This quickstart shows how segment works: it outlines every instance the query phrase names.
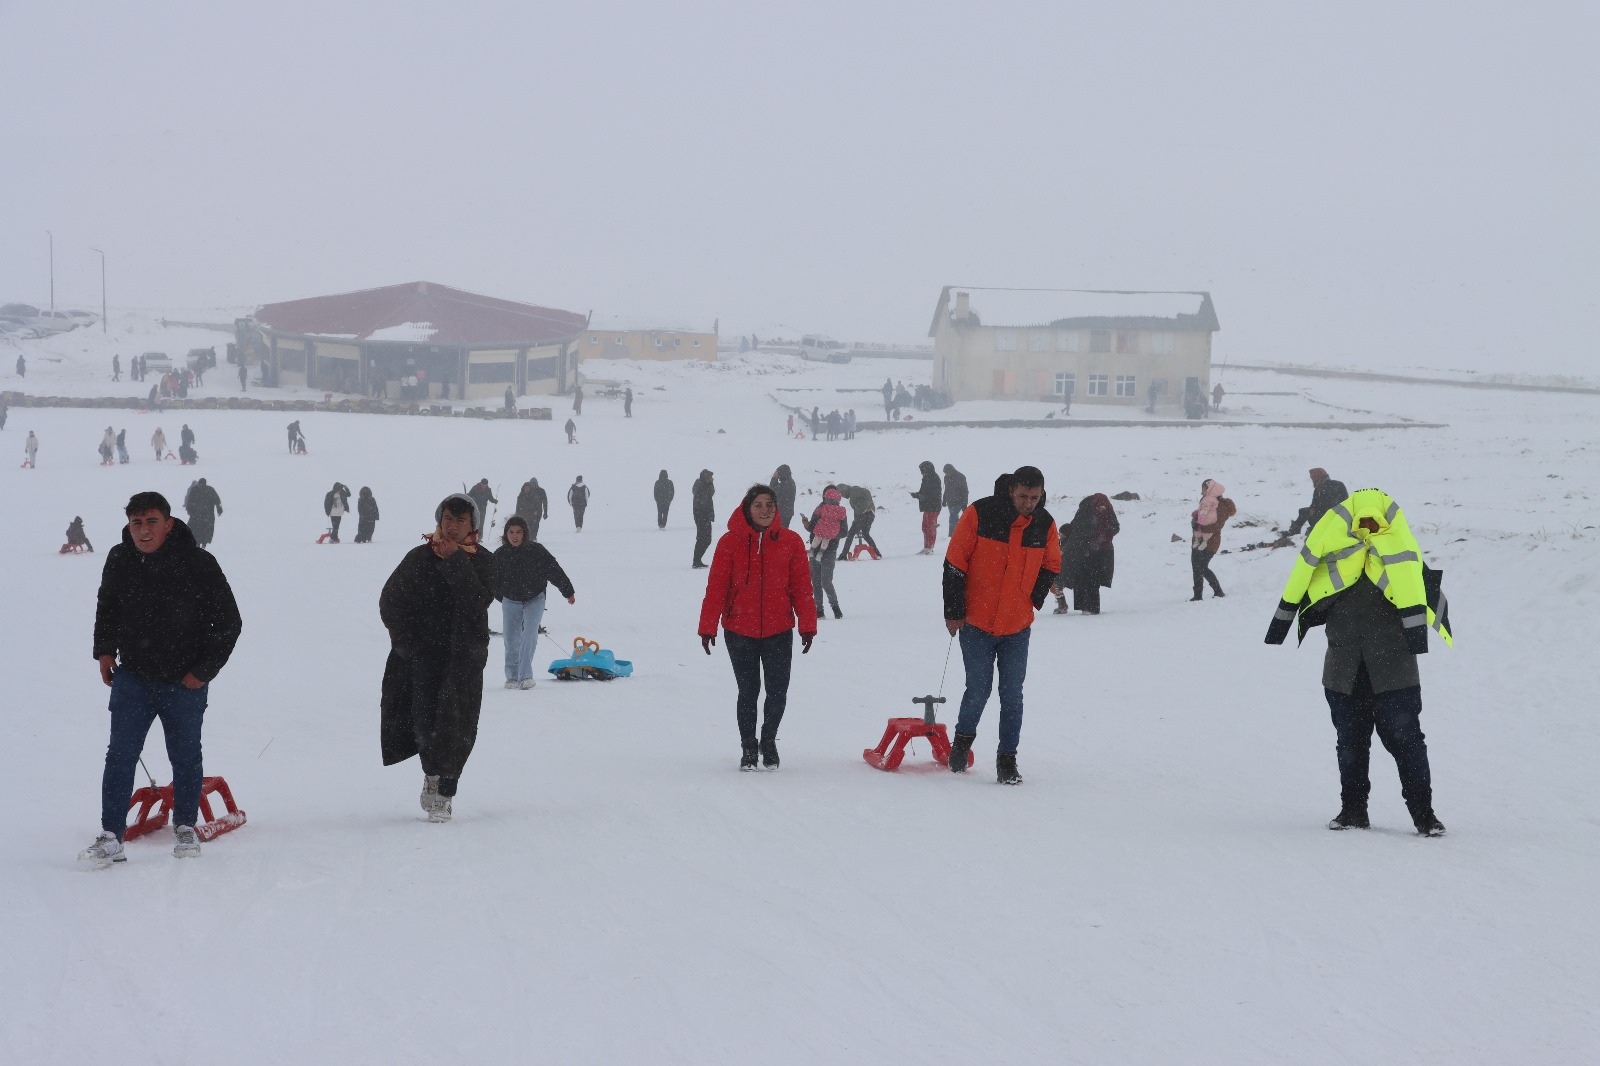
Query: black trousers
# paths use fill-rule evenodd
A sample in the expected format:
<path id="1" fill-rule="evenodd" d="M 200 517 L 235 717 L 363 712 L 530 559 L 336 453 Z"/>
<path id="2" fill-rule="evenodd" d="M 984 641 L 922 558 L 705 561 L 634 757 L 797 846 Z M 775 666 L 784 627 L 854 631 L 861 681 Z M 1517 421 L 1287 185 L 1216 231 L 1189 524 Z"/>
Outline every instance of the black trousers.
<path id="1" fill-rule="evenodd" d="M 537 540 L 538 533 L 543 516 L 538 514 L 530 516 L 524 516 L 528 526 L 528 536 L 530 540 Z"/>
<path id="2" fill-rule="evenodd" d="M 581 530 L 583 527 L 584 514 L 586 507 L 573 506 L 573 511 L 575 528 Z"/>
<path id="3" fill-rule="evenodd" d="M 759 740 L 774 742 L 785 710 L 792 663 L 794 630 L 789 630 L 764 638 L 747 637 L 724 629 L 723 637 L 735 675 L 738 690 L 736 716 L 742 747 L 752 750 L 757 744 L 757 703 L 764 679 L 766 690 Z"/>
<path id="4" fill-rule="evenodd" d="M 332 537 L 330 538 L 335 541 L 339 539 L 338 535 L 342 517 L 342 515 L 330 515 Z"/>
<path id="5" fill-rule="evenodd" d="M 693 560 L 695 564 L 703 564 L 703 554 L 712 542 L 712 518 L 702 518 L 697 516 L 695 520 L 696 528 L 696 536 Z"/>
<path id="6" fill-rule="evenodd" d="M 1193 597 L 1198 598 L 1202 596 L 1203 583 L 1209 583 L 1214 594 L 1221 594 L 1222 590 L 1219 581 L 1209 567 L 1215 553 L 1191 548 L 1191 563 L 1193 575 Z"/>
<path id="7" fill-rule="evenodd" d="M 1098 580 L 1092 578 L 1073 588 L 1075 610 L 1090 613 L 1099 613 L 1101 606 L 1101 586 Z"/>
<path id="8" fill-rule="evenodd" d="M 858 514 L 846 534 L 838 555 L 839 559 L 845 558 L 849 551 L 852 541 L 857 538 L 863 543 L 871 547 L 873 551 L 881 555 L 877 546 L 870 535 L 870 530 L 875 518 L 875 511 L 869 511 L 864 514 Z"/>
<path id="9" fill-rule="evenodd" d="M 658 528 L 665 528 L 668 520 L 668 513 L 670 509 L 670 502 L 668 503 L 657 503 L 657 510 Z"/>
<path id="10" fill-rule="evenodd" d="M 1374 730 L 1396 763 L 1405 801 L 1412 810 L 1432 808 L 1431 779 L 1425 736 L 1420 727 L 1421 688 L 1416 686 L 1374 694 L 1364 663 L 1359 669 L 1353 692 L 1348 695 L 1324 689 L 1337 735 L 1337 754 L 1341 783 L 1341 799 L 1345 805 L 1365 806 L 1370 792 L 1369 768 L 1371 739 Z"/>

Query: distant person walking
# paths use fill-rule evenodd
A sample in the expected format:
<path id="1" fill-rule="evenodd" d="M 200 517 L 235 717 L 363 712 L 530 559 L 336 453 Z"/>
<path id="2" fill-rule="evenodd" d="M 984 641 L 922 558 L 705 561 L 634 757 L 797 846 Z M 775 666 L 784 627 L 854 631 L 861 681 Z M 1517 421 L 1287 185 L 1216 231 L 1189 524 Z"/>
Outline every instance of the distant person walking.
<path id="1" fill-rule="evenodd" d="M 802 525 L 810 536 L 808 555 L 812 578 L 812 589 L 819 619 L 823 617 L 824 596 L 831 607 L 836 620 L 843 617 L 834 585 L 837 546 L 847 524 L 847 515 L 838 487 L 830 485 L 824 489 L 822 503 L 815 508 L 809 520 L 802 518 Z"/>
<path id="2" fill-rule="evenodd" d="M 810 427 L 813 441 L 817 440 L 820 432 L 821 424 L 821 419 L 819 407 L 814 406 L 810 420 Z"/>
<path id="3" fill-rule="evenodd" d="M 306 454 L 307 450 L 305 438 L 299 421 L 296 420 L 288 424 L 287 430 L 288 438 L 288 446 L 290 454 Z"/>
<path id="4" fill-rule="evenodd" d="M 1212 393 L 1212 407 L 1214 411 L 1220 411 L 1225 394 L 1224 389 L 1220 382 L 1214 386 Z"/>
<path id="5" fill-rule="evenodd" d="M 535 478 L 530 478 L 521 488 L 516 501 L 515 514 L 525 519 L 528 526 L 529 539 L 537 540 L 540 526 L 543 520 L 548 518 L 548 495 Z"/>
<path id="6" fill-rule="evenodd" d="M 358 521 L 355 543 L 370 543 L 374 535 L 376 523 L 380 516 L 379 509 L 370 487 L 363 486 L 359 491 L 356 508 Z"/>
<path id="7" fill-rule="evenodd" d="M 155 453 L 157 460 L 161 461 L 168 452 L 168 442 L 161 427 L 157 427 L 152 435 L 150 443 Z"/>
<path id="8" fill-rule="evenodd" d="M 214 539 L 216 518 L 224 512 L 218 492 L 202 476 L 192 485 L 186 494 L 184 506 L 188 519 L 188 525 L 196 543 L 205 549 Z"/>
<path id="9" fill-rule="evenodd" d="M 937 518 L 942 507 L 943 487 L 932 461 L 924 461 L 919 464 L 922 484 L 916 492 L 909 493 L 918 503 L 924 547 L 918 554 L 932 555 L 936 541 L 938 525 Z"/>
<path id="10" fill-rule="evenodd" d="M 126 443 L 126 430 L 125 428 L 118 431 L 115 438 L 115 446 L 119 464 L 129 464 L 130 458 Z"/>
<path id="11" fill-rule="evenodd" d="M 112 360 L 113 382 L 120 382 L 121 369 L 120 355 L 115 353 Z"/>
<path id="12" fill-rule="evenodd" d="M 241 354 L 239 359 L 238 376 L 241 392 L 246 392 L 248 388 L 248 369 Z"/>
<path id="13" fill-rule="evenodd" d="M 36 467 L 36 459 L 39 443 L 34 431 L 30 430 L 25 440 L 25 461 L 24 466 L 31 469 Z"/>
<path id="14" fill-rule="evenodd" d="M 584 397 L 584 393 L 581 385 L 574 388 L 573 397 L 573 411 L 574 415 L 581 416 Z"/>
<path id="15" fill-rule="evenodd" d="M 623 402 L 625 418 L 632 418 L 633 391 L 630 387 L 626 387 L 623 396 Z"/>
<path id="16" fill-rule="evenodd" d="M 1044 476 L 1036 467 L 1022 466 L 1009 477 L 1006 493 L 975 501 L 963 514 L 948 545 L 943 572 L 944 617 L 949 634 L 959 637 L 967 679 L 948 766 L 954 772 L 965 772 L 981 715 L 994 687 L 996 665 L 999 672 L 1000 725 L 996 761 L 997 779 L 1000 784 L 1021 785 L 1016 759 L 1023 717 L 1023 692 L 1032 622 L 1061 569 L 1060 549 L 1053 519 L 1043 507 Z"/>
<path id="17" fill-rule="evenodd" d="M 576 436 L 577 424 L 570 416 L 564 426 L 568 444 L 573 444 L 577 443 Z"/>
<path id="18" fill-rule="evenodd" d="M 1062 563 L 1058 585 L 1056 613 L 1067 613 L 1066 601 L 1061 589 L 1073 590 L 1074 608 L 1079 612 L 1094 615 L 1101 612 L 1101 587 L 1112 587 L 1115 562 L 1113 540 L 1121 528 L 1110 499 L 1102 492 L 1082 498 L 1072 521 L 1061 526 Z"/>
<path id="19" fill-rule="evenodd" d="M 17 374 L 19 378 L 25 379 L 27 366 L 25 356 L 19 352 L 15 365 Z"/>
<path id="20" fill-rule="evenodd" d="M 796 506 L 797 488 L 789 464 L 781 464 L 776 470 L 770 483 L 775 493 L 779 508 L 779 523 L 785 528 L 791 528 L 791 523 L 795 516 L 793 512 Z"/>
<path id="21" fill-rule="evenodd" d="M 583 483 L 583 477 L 579 475 L 572 486 L 570 486 L 567 495 L 567 500 L 572 509 L 575 527 L 579 533 L 583 530 L 585 512 L 589 503 L 591 492 L 588 486 Z"/>
<path id="22" fill-rule="evenodd" d="M 712 544 L 712 524 L 714 520 L 714 483 L 713 472 L 704 468 L 691 488 L 692 502 L 692 515 L 696 530 L 692 567 L 696 569 L 708 568 L 703 561 L 703 554 Z"/>
<path id="23" fill-rule="evenodd" d="M 498 501 L 489 485 L 486 477 L 467 490 L 467 495 L 472 498 L 478 509 L 479 516 L 486 530 L 492 530 L 496 522 L 489 516 L 491 503 L 497 507 Z"/>
<path id="24" fill-rule="evenodd" d="M 675 487 L 673 482 L 669 479 L 667 470 L 662 469 L 653 487 L 653 496 L 657 512 L 658 528 L 665 530 L 667 523 L 671 504 L 675 494 Z"/>
<path id="25" fill-rule="evenodd" d="M 1193 594 L 1190 602 L 1201 601 L 1204 583 L 1209 583 L 1215 599 L 1226 596 L 1210 567 L 1210 563 L 1220 548 L 1222 527 L 1237 511 L 1236 504 L 1224 496 L 1225 488 L 1221 483 L 1207 478 L 1202 484 L 1202 496 L 1199 505 L 1191 515 L 1191 561 L 1193 577 Z"/>
<path id="26" fill-rule="evenodd" d="M 944 481 L 943 503 L 948 512 L 948 523 L 947 536 L 953 536 L 958 519 L 969 503 L 969 489 L 966 477 L 950 463 L 943 466 Z"/>
<path id="27" fill-rule="evenodd" d="M 1310 469 L 1309 474 L 1313 489 L 1313 495 L 1309 506 L 1300 509 L 1289 527 L 1289 535 L 1298 535 L 1302 528 L 1313 528 L 1331 508 L 1348 497 L 1349 493 L 1344 483 L 1331 478 L 1325 469 L 1318 467 Z"/>
<path id="28" fill-rule="evenodd" d="M 331 525 L 329 541 L 336 544 L 340 543 L 339 532 L 343 516 L 349 511 L 350 488 L 336 481 L 332 487 L 324 496 L 324 511 Z"/>
<path id="29" fill-rule="evenodd" d="M 530 689 L 535 687 L 532 664 L 546 602 L 547 586 L 553 583 L 569 604 L 576 603 L 573 584 L 552 554 L 542 545 L 531 539 L 524 519 L 514 514 L 505 524 L 500 546 L 495 552 L 497 586 L 495 596 L 502 606 L 502 632 L 505 649 L 505 689 Z"/>

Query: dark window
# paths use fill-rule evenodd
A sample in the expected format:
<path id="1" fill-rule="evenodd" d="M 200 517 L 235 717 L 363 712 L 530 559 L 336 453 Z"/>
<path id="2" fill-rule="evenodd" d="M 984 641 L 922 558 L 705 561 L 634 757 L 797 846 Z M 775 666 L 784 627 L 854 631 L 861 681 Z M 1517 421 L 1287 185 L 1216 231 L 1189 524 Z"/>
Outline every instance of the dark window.
<path id="1" fill-rule="evenodd" d="M 1090 330 L 1090 349 L 1091 353 L 1111 352 L 1111 332 L 1107 330 Z"/>
<path id="2" fill-rule="evenodd" d="M 560 360 L 558 356 L 553 356 L 542 358 L 528 358 L 526 366 L 526 378 L 530 381 L 541 379 L 554 379 L 557 375 Z"/>
<path id="3" fill-rule="evenodd" d="M 511 361 L 502 362 L 483 362 L 470 364 L 468 370 L 468 383 L 512 383 L 515 378 L 515 363 Z"/>
<path id="4" fill-rule="evenodd" d="M 304 373 L 306 369 L 306 357 L 304 351 L 293 349 L 279 348 L 280 369 L 298 373 Z"/>

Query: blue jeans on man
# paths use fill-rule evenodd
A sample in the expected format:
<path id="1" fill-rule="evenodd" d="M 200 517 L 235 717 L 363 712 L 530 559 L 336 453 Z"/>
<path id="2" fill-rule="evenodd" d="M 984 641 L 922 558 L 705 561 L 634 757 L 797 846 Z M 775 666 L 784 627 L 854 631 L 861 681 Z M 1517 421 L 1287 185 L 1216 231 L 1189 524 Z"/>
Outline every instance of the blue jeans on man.
<path id="1" fill-rule="evenodd" d="M 530 600 L 518 601 L 507 598 L 501 601 L 503 616 L 503 638 L 505 649 L 505 680 L 519 683 L 532 677 L 532 661 L 538 640 L 538 634 L 546 604 L 546 594 L 542 594 Z"/>
<path id="2" fill-rule="evenodd" d="M 1424 733 L 1419 725 L 1422 706 L 1420 685 L 1374 693 L 1364 665 L 1358 674 L 1355 691 L 1347 695 L 1328 689 L 1324 690 L 1337 736 L 1336 751 L 1341 780 L 1341 801 L 1347 806 L 1366 807 L 1371 787 L 1369 773 L 1371 739 L 1374 732 L 1395 760 L 1407 808 L 1432 808 L 1431 775 Z"/>
<path id="3" fill-rule="evenodd" d="M 993 688 L 998 664 L 1000 709 L 998 753 L 1015 755 L 1018 748 L 1023 715 L 1023 694 L 1031 627 L 1009 635 L 997 636 L 967 623 L 958 631 L 966 674 L 966 687 L 962 698 L 956 733 L 974 735 Z"/>
<path id="4" fill-rule="evenodd" d="M 948 506 L 948 522 L 947 537 L 953 537 L 958 522 L 964 507 Z"/>
<path id="5" fill-rule="evenodd" d="M 151 680 L 123 667 L 114 671 L 109 703 L 110 733 L 102 781 L 102 829 L 123 839 L 136 769 L 149 730 L 157 718 L 161 720 L 173 776 L 173 825 L 196 825 L 203 777 L 201 735 L 209 685 L 190 690 L 181 683 Z"/>

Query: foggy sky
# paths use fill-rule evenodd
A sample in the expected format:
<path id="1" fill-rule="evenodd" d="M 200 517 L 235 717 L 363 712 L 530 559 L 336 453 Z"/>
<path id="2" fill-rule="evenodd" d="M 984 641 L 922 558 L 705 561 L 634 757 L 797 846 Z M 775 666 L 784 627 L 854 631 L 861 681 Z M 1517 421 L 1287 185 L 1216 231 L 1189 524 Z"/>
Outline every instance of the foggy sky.
<path id="1" fill-rule="evenodd" d="M 724 332 L 820 330 L 847 339 L 923 339 L 941 285 L 1212 290 L 1221 323 L 1216 358 L 1592 372 L 1600 275 L 1596 96 L 1590 71 L 1599 20 L 1593 3 L 1491 5 L 1213 3 L 619 4 L 186 3 L 94 4 L 0 0 L 0 94 L 10 118 L 0 181 L 0 299 L 48 300 L 47 229 L 55 233 L 57 305 L 99 308 L 99 247 L 108 253 L 112 308 L 254 304 L 421 279 L 562 308 L 692 324 L 720 317 Z"/>

